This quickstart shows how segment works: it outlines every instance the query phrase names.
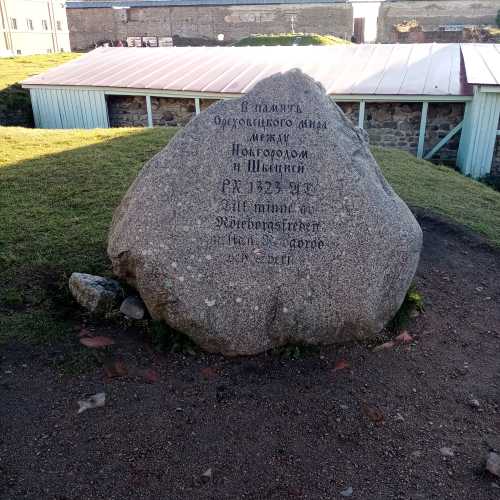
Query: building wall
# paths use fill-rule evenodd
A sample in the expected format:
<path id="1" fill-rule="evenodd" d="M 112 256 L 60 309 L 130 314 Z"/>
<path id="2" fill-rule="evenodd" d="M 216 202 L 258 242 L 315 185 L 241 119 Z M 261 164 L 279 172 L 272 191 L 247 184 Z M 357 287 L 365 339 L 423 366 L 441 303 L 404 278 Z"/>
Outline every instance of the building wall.
<path id="1" fill-rule="evenodd" d="M 382 3 L 379 10 L 378 27 L 378 35 L 377 40 L 382 43 L 398 42 L 393 27 L 401 22 L 415 20 L 421 25 L 424 31 L 432 31 L 443 25 L 495 25 L 495 19 L 500 6 L 500 2 L 496 0 L 389 0 Z M 414 41 L 430 41 L 427 33 L 427 39 Z"/>
<path id="2" fill-rule="evenodd" d="M 497 136 L 496 141 L 495 149 L 493 157 L 492 168 L 491 173 L 493 176 L 497 176 L 500 177 L 500 136 Z"/>
<path id="3" fill-rule="evenodd" d="M 131 36 L 166 36 L 186 38 L 201 45 L 204 40 L 215 41 L 219 34 L 224 34 L 224 42 L 233 42 L 255 33 L 265 34 L 291 32 L 291 18 L 294 17 L 294 28 L 296 32 L 331 34 L 349 38 L 352 33 L 352 5 L 342 4 L 251 5 L 237 6 L 150 7 L 125 9 L 91 8 L 84 9 L 72 8 L 67 9 L 72 50 L 86 50 L 101 42 L 123 40 Z"/>
<path id="4" fill-rule="evenodd" d="M 493 155 L 491 174 L 494 176 L 500 177 L 500 137 L 498 134 L 496 137 L 495 147 Z M 497 125 L 497 130 L 500 131 L 500 119 L 499 117 L 498 127 Z"/>
<path id="5" fill-rule="evenodd" d="M 366 103 L 364 127 L 367 131 L 372 145 L 401 149 L 413 154 L 417 152 L 422 103 Z M 463 119 L 464 103 L 429 103 L 424 153 L 428 151 Z M 111 126 L 147 126 L 146 99 L 141 96 L 108 96 L 108 107 Z M 152 98 L 152 103 L 153 124 L 157 126 L 167 126 L 186 125 L 195 113 L 194 99 Z M 433 160 L 440 163 L 451 165 L 455 164 L 460 135 L 459 133 L 437 153 Z M 342 102 L 338 105 L 356 126 L 358 122 L 359 104 L 355 102 Z M 205 109 L 215 101 L 211 100 L 201 100 L 201 109 Z"/>
<path id="6" fill-rule="evenodd" d="M 24 55 L 70 51 L 69 33 L 64 2 L 57 0 L 0 0 L 0 55 L 15 55 L 20 54 Z"/>
<path id="7" fill-rule="evenodd" d="M 147 126 L 147 116 L 146 99 L 142 96 L 107 95 L 107 100 L 109 120 L 111 127 L 126 127 Z M 195 106 L 194 99 L 183 99 L 152 97 L 151 102 L 153 121 L 153 126 L 181 126 L 186 125 L 195 114 Z M 216 101 L 202 99 L 199 107 L 203 110 Z"/>

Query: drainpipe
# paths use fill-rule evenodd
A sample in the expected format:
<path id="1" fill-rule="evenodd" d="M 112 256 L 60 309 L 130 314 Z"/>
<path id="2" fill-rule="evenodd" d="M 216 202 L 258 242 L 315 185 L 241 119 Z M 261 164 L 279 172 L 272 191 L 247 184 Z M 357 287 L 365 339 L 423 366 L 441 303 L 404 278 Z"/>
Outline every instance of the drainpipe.
<path id="1" fill-rule="evenodd" d="M 53 0 L 49 0 L 48 5 L 50 23 L 51 27 L 51 31 L 53 46 L 53 51 L 54 53 L 59 51 L 58 43 L 57 28 L 56 22 L 54 14 Z"/>
<path id="2" fill-rule="evenodd" d="M 6 48 L 11 50 L 12 54 L 15 54 L 13 45 L 12 36 L 9 17 L 7 11 L 6 5 L 5 4 L 5 0 L 0 0 L 0 13 L 2 16 L 4 27 L 5 25 L 4 37 Z"/>

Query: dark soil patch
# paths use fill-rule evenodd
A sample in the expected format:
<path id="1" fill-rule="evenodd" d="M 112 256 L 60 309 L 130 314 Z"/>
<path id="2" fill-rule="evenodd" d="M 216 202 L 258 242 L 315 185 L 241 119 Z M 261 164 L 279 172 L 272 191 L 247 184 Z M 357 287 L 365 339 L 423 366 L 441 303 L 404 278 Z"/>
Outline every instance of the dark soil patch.
<path id="1" fill-rule="evenodd" d="M 484 472 L 484 457 L 491 448 L 500 451 L 500 251 L 490 247 L 480 237 L 422 212 L 419 216 L 425 235 L 425 246 L 415 285 L 425 298 L 426 310 L 408 325 L 415 342 L 375 353 L 369 345 L 321 348 L 320 353 L 295 360 L 268 354 L 230 361 L 215 355 L 155 354 L 140 338 L 136 331 L 109 327 L 95 333 L 116 338 L 108 353 L 127 367 L 129 375 L 106 380 L 103 369 L 92 361 L 80 375 L 67 375 L 61 367 L 78 342 L 76 337 L 63 344 L 49 347 L 4 346 L 0 362 L 0 499 L 218 499 L 335 499 L 350 486 L 356 499 L 500 499 L 500 480 Z M 98 392 L 106 392 L 106 406 L 77 414 L 77 400 Z M 451 448 L 455 455 L 447 458 L 439 451 L 443 447 Z M 351 367 L 334 370 L 340 360 L 346 360 Z M 158 381 L 143 371 L 151 368 L 160 376 Z M 201 477 L 210 468 L 212 477 Z M 476 398 L 480 407 L 469 403 Z"/>

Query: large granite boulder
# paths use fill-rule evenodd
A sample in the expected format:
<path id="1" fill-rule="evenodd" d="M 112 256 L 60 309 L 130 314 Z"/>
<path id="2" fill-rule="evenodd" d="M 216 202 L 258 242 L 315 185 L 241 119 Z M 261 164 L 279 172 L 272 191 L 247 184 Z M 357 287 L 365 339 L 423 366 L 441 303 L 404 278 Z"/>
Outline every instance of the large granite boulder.
<path id="1" fill-rule="evenodd" d="M 206 350 L 232 355 L 257 353 L 288 342 L 331 343 L 364 338 L 380 331 L 399 309 L 416 270 L 422 242 L 421 229 L 407 206 L 386 182 L 369 149 L 365 132 L 354 127 L 318 84 L 297 70 L 275 75 L 258 83 L 248 94 L 236 100 L 218 102 L 192 120 L 161 152 L 145 165 L 114 214 L 108 248 L 115 274 L 137 288 L 153 318 L 163 319 L 174 328 L 185 333 Z"/>

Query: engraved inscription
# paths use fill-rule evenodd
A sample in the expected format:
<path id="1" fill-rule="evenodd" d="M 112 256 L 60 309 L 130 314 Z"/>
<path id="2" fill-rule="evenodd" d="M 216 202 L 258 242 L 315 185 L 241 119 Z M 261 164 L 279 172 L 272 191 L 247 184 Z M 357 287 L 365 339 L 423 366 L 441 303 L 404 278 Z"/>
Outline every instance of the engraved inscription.
<path id="1" fill-rule="evenodd" d="M 296 103 L 254 103 L 242 101 L 237 116 L 229 118 L 216 115 L 213 123 L 222 133 L 233 130 L 244 130 L 247 139 L 229 143 L 226 153 L 227 162 L 226 172 L 215 189 L 221 196 L 212 222 L 214 230 L 209 242 L 210 246 L 225 249 L 222 253 L 224 262 L 230 264 L 253 264 L 271 266 L 289 266 L 299 264 L 305 255 L 323 251 L 328 245 L 323 235 L 327 234 L 318 218 L 320 186 L 315 171 L 319 159 L 299 140 L 298 134 L 315 134 L 327 133 L 328 125 L 326 121 L 305 118 L 301 106 Z"/>

